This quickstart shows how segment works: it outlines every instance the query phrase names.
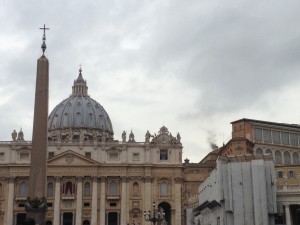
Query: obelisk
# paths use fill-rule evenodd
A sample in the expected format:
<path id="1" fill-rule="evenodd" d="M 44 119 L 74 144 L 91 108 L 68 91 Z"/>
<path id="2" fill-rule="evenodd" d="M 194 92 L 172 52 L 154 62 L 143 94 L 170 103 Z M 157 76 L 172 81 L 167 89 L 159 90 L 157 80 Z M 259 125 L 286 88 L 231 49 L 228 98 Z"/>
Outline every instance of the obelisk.
<path id="1" fill-rule="evenodd" d="M 46 39 L 45 32 L 48 28 L 44 27 L 39 29 L 44 29 L 42 48 L 43 54 L 37 61 L 36 88 L 35 92 L 34 115 L 32 139 L 31 160 L 30 166 L 29 189 L 29 196 L 26 203 L 25 207 L 27 212 L 27 218 L 31 218 L 35 220 L 36 225 L 44 225 L 47 207 L 46 192 L 47 174 L 46 176 L 47 164 L 47 147 L 48 141 L 47 130 L 48 108 L 48 100 L 49 78 L 49 63 L 47 58 L 45 57 L 46 43 L 45 44 Z"/>

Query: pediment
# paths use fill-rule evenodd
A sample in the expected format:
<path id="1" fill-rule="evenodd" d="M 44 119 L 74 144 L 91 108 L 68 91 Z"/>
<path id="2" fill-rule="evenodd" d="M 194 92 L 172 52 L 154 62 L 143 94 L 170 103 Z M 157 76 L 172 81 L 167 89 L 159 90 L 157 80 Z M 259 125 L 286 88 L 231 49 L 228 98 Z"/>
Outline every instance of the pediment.
<path id="1" fill-rule="evenodd" d="M 97 165 L 99 164 L 97 161 L 93 160 L 75 152 L 74 152 L 70 150 L 67 151 L 62 153 L 48 160 L 47 163 L 49 165 L 73 165 L 80 166 Z"/>

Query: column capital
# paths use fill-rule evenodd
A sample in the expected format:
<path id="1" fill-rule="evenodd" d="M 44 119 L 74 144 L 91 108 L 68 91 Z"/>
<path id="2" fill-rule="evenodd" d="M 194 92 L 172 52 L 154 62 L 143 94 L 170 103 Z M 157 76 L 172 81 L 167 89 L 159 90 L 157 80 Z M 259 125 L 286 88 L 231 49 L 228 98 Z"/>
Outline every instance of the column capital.
<path id="1" fill-rule="evenodd" d="M 130 179 L 130 177 L 122 176 L 123 177 L 119 177 L 121 178 L 121 182 L 128 182 Z"/>
<path id="2" fill-rule="evenodd" d="M 106 182 L 107 177 L 105 176 L 100 176 L 99 178 L 101 182 Z"/>
<path id="3" fill-rule="evenodd" d="M 81 176 L 77 176 L 76 179 L 77 182 L 82 182 L 83 181 L 83 177 Z"/>
<path id="4" fill-rule="evenodd" d="M 183 178 L 181 177 L 176 177 L 174 178 L 175 184 L 182 184 L 183 182 Z"/>
<path id="5" fill-rule="evenodd" d="M 141 178 L 143 179 L 142 180 L 145 182 L 153 182 L 154 178 L 150 176 L 145 176 Z"/>
<path id="6" fill-rule="evenodd" d="M 55 179 L 56 182 L 61 182 L 62 181 L 62 177 L 60 176 L 56 176 Z"/>
<path id="7" fill-rule="evenodd" d="M 92 179 L 93 182 L 97 182 L 98 181 L 98 177 L 97 176 L 93 176 Z"/>
<path id="8" fill-rule="evenodd" d="M 9 183 L 13 183 L 16 179 L 16 177 L 12 176 L 10 177 L 8 177 L 8 181 Z"/>

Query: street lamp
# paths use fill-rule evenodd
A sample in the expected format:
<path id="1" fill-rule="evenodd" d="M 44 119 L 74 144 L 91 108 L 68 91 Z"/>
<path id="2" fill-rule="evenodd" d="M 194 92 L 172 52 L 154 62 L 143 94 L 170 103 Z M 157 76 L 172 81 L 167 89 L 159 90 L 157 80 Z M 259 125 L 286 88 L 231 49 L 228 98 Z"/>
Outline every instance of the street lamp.
<path id="1" fill-rule="evenodd" d="M 136 225 L 133 218 L 132 223 L 132 225 Z M 128 222 L 127 225 L 130 225 Z M 139 225 L 140 225 L 140 223 L 136 224 Z"/>
<path id="2" fill-rule="evenodd" d="M 144 217 L 146 222 L 150 222 L 149 221 L 153 223 L 153 225 L 155 225 L 157 221 L 158 222 L 163 221 L 165 218 L 165 213 L 158 208 L 156 210 L 156 205 L 154 201 L 153 204 L 153 211 L 152 213 L 149 209 L 149 211 L 144 211 Z"/>

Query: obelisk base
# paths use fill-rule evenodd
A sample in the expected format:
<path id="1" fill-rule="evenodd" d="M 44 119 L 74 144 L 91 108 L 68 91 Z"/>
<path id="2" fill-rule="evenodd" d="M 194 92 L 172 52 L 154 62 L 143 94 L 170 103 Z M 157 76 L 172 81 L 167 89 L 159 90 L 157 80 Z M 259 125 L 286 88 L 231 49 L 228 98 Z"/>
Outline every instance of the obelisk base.
<path id="1" fill-rule="evenodd" d="M 29 218 L 33 219 L 35 221 L 35 225 L 45 225 L 46 214 L 47 208 L 47 199 L 44 197 L 40 198 L 36 197 L 32 199 L 29 197 L 28 197 L 26 202 L 25 207 L 27 213 L 26 217 Z"/>
<path id="2" fill-rule="evenodd" d="M 27 218 L 31 218 L 35 221 L 35 225 L 45 225 L 46 213 L 47 212 L 27 212 L 26 218 L 27 216 Z"/>

